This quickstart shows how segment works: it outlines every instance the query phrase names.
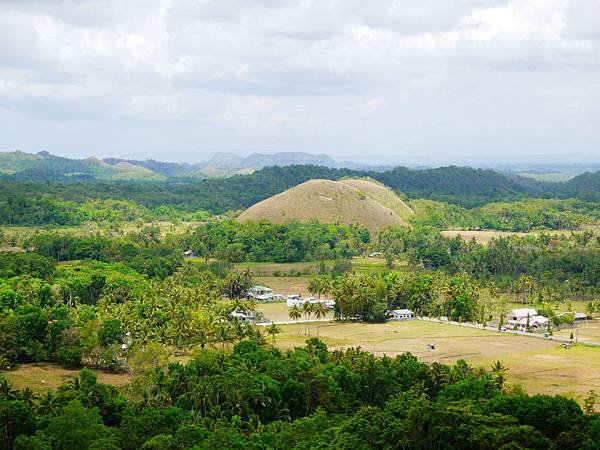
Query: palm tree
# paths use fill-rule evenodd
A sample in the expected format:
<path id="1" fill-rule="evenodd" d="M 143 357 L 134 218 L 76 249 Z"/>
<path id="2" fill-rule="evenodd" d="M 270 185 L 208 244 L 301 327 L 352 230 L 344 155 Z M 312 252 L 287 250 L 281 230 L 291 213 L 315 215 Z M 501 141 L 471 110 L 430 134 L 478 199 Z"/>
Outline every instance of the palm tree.
<path id="1" fill-rule="evenodd" d="M 218 341 L 221 345 L 221 350 L 224 351 L 225 345 L 234 341 L 234 336 L 232 332 L 231 327 L 227 322 L 223 321 L 217 325 L 215 335 L 217 343 Z"/>
<path id="2" fill-rule="evenodd" d="M 536 283 L 534 278 L 528 275 L 521 275 L 516 283 L 516 289 L 520 292 L 522 304 L 530 303 L 528 297 L 533 297 L 533 294 L 537 287 L 537 283 Z"/>
<path id="3" fill-rule="evenodd" d="M 59 399 L 56 394 L 52 391 L 48 390 L 44 396 L 39 397 L 38 401 L 37 410 L 38 414 L 42 416 L 47 416 L 52 415 L 56 413 L 60 407 Z"/>
<path id="4" fill-rule="evenodd" d="M 320 278 L 312 278 L 309 282 L 307 286 L 308 292 L 312 295 L 317 295 L 319 298 L 321 289 L 320 284 Z"/>
<path id="5" fill-rule="evenodd" d="M 4 378 L 0 378 L 0 398 L 4 400 L 14 400 L 17 398 L 19 391 L 17 390 L 13 390 L 13 386 L 11 382 Z"/>
<path id="6" fill-rule="evenodd" d="M 596 310 L 597 306 L 595 301 L 590 301 L 586 306 L 586 312 L 587 312 L 589 316 L 593 318 L 594 313 Z"/>
<path id="7" fill-rule="evenodd" d="M 295 305 L 289 310 L 288 314 L 291 319 L 295 321 L 299 320 L 302 315 L 302 311 L 300 309 L 297 305 Z"/>
<path id="8" fill-rule="evenodd" d="M 275 338 L 276 334 L 278 334 L 282 331 L 280 327 L 278 327 L 273 321 L 272 323 L 267 329 L 268 334 L 271 335 L 273 342 L 274 345 L 276 342 Z"/>
<path id="9" fill-rule="evenodd" d="M 502 389 L 503 386 L 506 379 L 506 373 L 508 370 L 501 361 L 496 361 L 492 366 L 492 375 L 498 387 Z"/>
<path id="10" fill-rule="evenodd" d="M 302 309 L 303 313 L 306 314 L 307 318 L 307 324 L 305 327 L 305 335 L 307 334 L 308 328 L 308 324 L 310 321 L 310 317 L 313 311 L 313 305 L 309 302 L 308 301 L 303 304 Z"/>
<path id="11" fill-rule="evenodd" d="M 36 401 L 38 397 L 35 393 L 30 387 L 26 387 L 26 388 L 19 392 L 18 396 L 20 400 L 24 402 L 27 406 L 32 407 L 34 407 Z"/>
<path id="12" fill-rule="evenodd" d="M 206 345 L 213 342 L 214 334 L 215 330 L 213 325 L 208 319 L 204 319 L 199 322 L 195 331 L 195 341 L 204 349 Z"/>
<path id="13" fill-rule="evenodd" d="M 317 320 L 321 319 L 327 315 L 327 309 L 323 303 L 319 302 L 318 302 L 313 305 L 312 309 L 315 316 Z M 319 327 L 317 324 L 317 336 L 319 336 Z"/>

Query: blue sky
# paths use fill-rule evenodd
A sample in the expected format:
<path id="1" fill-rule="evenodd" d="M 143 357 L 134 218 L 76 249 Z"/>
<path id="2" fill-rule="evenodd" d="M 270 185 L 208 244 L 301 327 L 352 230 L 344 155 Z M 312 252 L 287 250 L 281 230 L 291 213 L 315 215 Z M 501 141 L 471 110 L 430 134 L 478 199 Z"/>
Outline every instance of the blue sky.
<path id="1" fill-rule="evenodd" d="M 127 0 L 0 0 L 0 150 L 48 151 L 67 156 L 112 156 L 198 162 L 219 151 L 233 151 L 243 155 L 255 152 L 296 151 L 326 153 L 339 160 L 395 164 L 472 164 L 526 162 L 600 162 L 600 0 L 454 0 L 381 0 L 369 3 L 363 0 Z"/>

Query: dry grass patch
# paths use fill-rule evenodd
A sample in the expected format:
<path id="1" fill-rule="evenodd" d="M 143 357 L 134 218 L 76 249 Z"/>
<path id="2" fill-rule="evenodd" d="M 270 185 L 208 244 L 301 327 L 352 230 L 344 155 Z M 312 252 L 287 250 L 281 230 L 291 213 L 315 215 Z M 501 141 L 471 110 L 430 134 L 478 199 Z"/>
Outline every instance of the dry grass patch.
<path id="1" fill-rule="evenodd" d="M 311 277 L 253 277 L 255 284 L 266 286 L 272 289 L 274 293 L 286 295 L 299 294 L 305 296 L 309 294 L 307 287 Z"/>
<path id="2" fill-rule="evenodd" d="M 499 359 L 509 368 L 508 376 L 509 382 L 521 384 L 529 393 L 564 394 L 581 400 L 591 389 L 600 390 L 600 347 L 576 346 L 570 349 L 563 349 L 559 343 L 554 341 L 456 326 L 419 321 L 378 324 L 351 324 L 333 323 L 321 324 L 318 330 L 320 337 L 332 350 L 353 347 L 360 347 L 375 354 L 393 356 L 409 351 L 424 361 L 450 363 L 463 359 L 475 366 L 489 367 Z M 278 346 L 288 348 L 303 345 L 306 338 L 303 334 L 305 328 L 300 325 L 282 325 L 283 333 L 277 339 Z M 310 324 L 311 336 L 317 335 L 316 324 Z M 427 343 L 435 344 L 435 350 L 427 350 Z"/>
<path id="3" fill-rule="evenodd" d="M 70 369 L 51 363 L 31 363 L 29 364 L 20 364 L 16 369 L 1 373 L 10 381 L 11 381 L 16 389 L 21 389 L 28 387 L 38 391 L 50 388 L 55 389 L 75 377 L 79 374 L 79 369 Z M 115 374 L 99 371 L 95 371 L 100 383 L 122 386 L 130 383 L 133 379 L 127 374 Z"/>

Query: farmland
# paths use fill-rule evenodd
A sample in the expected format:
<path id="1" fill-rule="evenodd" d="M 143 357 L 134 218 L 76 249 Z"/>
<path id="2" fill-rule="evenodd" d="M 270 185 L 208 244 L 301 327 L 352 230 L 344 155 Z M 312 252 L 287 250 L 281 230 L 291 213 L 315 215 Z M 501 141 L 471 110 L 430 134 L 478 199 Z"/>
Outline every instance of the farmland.
<path id="1" fill-rule="evenodd" d="M 600 390 L 600 348 L 581 345 L 569 349 L 563 349 L 560 343 L 536 338 L 415 320 L 406 322 L 391 322 L 384 324 L 370 324 L 314 323 L 309 325 L 310 332 L 325 342 L 331 350 L 358 347 L 378 355 L 395 356 L 409 351 L 423 361 L 449 363 L 464 359 L 474 366 L 489 367 L 496 361 L 501 360 L 508 369 L 508 382 L 521 385 L 529 393 L 560 394 L 579 399 L 593 389 Z M 277 336 L 277 345 L 285 349 L 303 345 L 305 324 L 281 325 L 283 332 Z M 431 342 L 436 348 L 429 351 L 426 346 Z"/>

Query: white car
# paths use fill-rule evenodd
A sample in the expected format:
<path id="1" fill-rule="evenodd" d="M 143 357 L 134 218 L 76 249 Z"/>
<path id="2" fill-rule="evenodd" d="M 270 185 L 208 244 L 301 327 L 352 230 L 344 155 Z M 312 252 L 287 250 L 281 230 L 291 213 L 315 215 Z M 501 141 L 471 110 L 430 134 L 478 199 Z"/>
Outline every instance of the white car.
<path id="1" fill-rule="evenodd" d="M 439 320 L 442 322 L 448 322 L 448 318 L 445 316 L 441 316 Z"/>

